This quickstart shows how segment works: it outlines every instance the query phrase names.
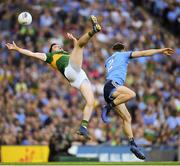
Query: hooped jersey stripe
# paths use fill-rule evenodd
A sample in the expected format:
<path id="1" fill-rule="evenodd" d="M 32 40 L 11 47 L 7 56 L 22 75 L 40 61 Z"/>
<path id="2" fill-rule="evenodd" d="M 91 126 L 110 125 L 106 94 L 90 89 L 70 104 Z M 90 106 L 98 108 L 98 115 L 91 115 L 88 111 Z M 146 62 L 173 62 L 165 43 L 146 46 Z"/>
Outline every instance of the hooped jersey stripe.
<path id="1" fill-rule="evenodd" d="M 51 63 L 52 67 L 56 68 L 57 69 L 58 69 L 57 64 L 56 64 L 59 59 L 64 55 L 61 54 L 53 54 L 52 58 L 52 62 Z"/>
<path id="2" fill-rule="evenodd" d="M 68 53 L 64 51 L 60 51 L 56 52 L 48 53 L 46 55 L 47 57 L 46 62 L 48 63 L 54 68 L 58 70 L 65 76 L 64 72 L 66 67 L 67 67 L 67 66 L 69 62 L 69 57 L 70 57 Z"/>

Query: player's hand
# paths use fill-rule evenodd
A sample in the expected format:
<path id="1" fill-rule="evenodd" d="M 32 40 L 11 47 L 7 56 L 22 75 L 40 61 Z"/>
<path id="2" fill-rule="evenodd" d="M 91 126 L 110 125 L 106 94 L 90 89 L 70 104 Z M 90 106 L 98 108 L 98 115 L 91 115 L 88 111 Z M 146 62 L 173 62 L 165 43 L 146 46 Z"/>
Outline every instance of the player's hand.
<path id="1" fill-rule="evenodd" d="M 164 48 L 163 50 L 162 48 L 162 53 L 169 56 L 173 55 L 175 52 L 173 49 L 169 48 Z"/>
<path id="2" fill-rule="evenodd" d="M 14 41 L 13 41 L 12 45 L 11 43 L 7 43 L 6 45 L 9 50 L 16 50 L 17 51 L 19 47 L 16 45 Z"/>
<path id="3" fill-rule="evenodd" d="M 77 40 L 71 33 L 67 33 L 67 37 L 71 40 L 73 40 L 76 44 Z"/>

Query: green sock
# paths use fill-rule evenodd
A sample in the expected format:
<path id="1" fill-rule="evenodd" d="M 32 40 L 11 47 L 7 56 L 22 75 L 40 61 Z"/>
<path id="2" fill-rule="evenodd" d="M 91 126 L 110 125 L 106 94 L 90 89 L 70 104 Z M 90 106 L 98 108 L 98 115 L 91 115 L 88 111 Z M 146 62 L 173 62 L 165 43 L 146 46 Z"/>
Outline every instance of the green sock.
<path id="1" fill-rule="evenodd" d="M 82 126 L 87 128 L 88 124 L 88 121 L 84 120 L 82 120 L 81 125 Z"/>

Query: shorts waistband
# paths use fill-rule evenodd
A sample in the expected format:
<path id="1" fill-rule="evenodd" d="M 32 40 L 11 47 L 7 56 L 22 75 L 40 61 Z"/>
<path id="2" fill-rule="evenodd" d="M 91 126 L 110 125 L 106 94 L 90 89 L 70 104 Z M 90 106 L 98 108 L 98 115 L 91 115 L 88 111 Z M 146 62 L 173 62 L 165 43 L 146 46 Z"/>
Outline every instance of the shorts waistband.
<path id="1" fill-rule="evenodd" d="M 121 85 L 117 82 L 112 80 L 106 80 L 106 83 L 111 82 L 116 88 L 116 86 L 120 86 Z"/>

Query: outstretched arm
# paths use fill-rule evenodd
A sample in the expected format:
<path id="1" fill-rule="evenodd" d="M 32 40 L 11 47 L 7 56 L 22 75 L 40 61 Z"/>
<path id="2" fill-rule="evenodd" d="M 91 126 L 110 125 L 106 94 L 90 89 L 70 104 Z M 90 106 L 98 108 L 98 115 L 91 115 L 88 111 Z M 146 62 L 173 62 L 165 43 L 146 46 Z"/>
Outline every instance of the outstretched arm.
<path id="1" fill-rule="evenodd" d="M 36 53 L 30 51 L 26 49 L 23 49 L 17 46 L 13 40 L 13 44 L 7 43 L 6 45 L 9 50 L 13 50 L 17 51 L 22 54 L 32 57 L 45 61 L 46 61 L 46 57 L 47 58 L 45 53 L 40 53 L 36 52 Z"/>
<path id="2" fill-rule="evenodd" d="M 132 52 L 132 58 L 135 58 L 147 56 L 152 56 L 152 55 L 160 53 L 163 54 L 170 56 L 170 55 L 174 54 L 174 50 L 170 48 L 164 48 L 162 49 L 153 49 L 140 51 L 136 51 Z"/>
<path id="3" fill-rule="evenodd" d="M 76 45 L 78 41 L 71 33 L 67 33 L 67 37 L 71 40 L 73 41 L 74 45 Z"/>

